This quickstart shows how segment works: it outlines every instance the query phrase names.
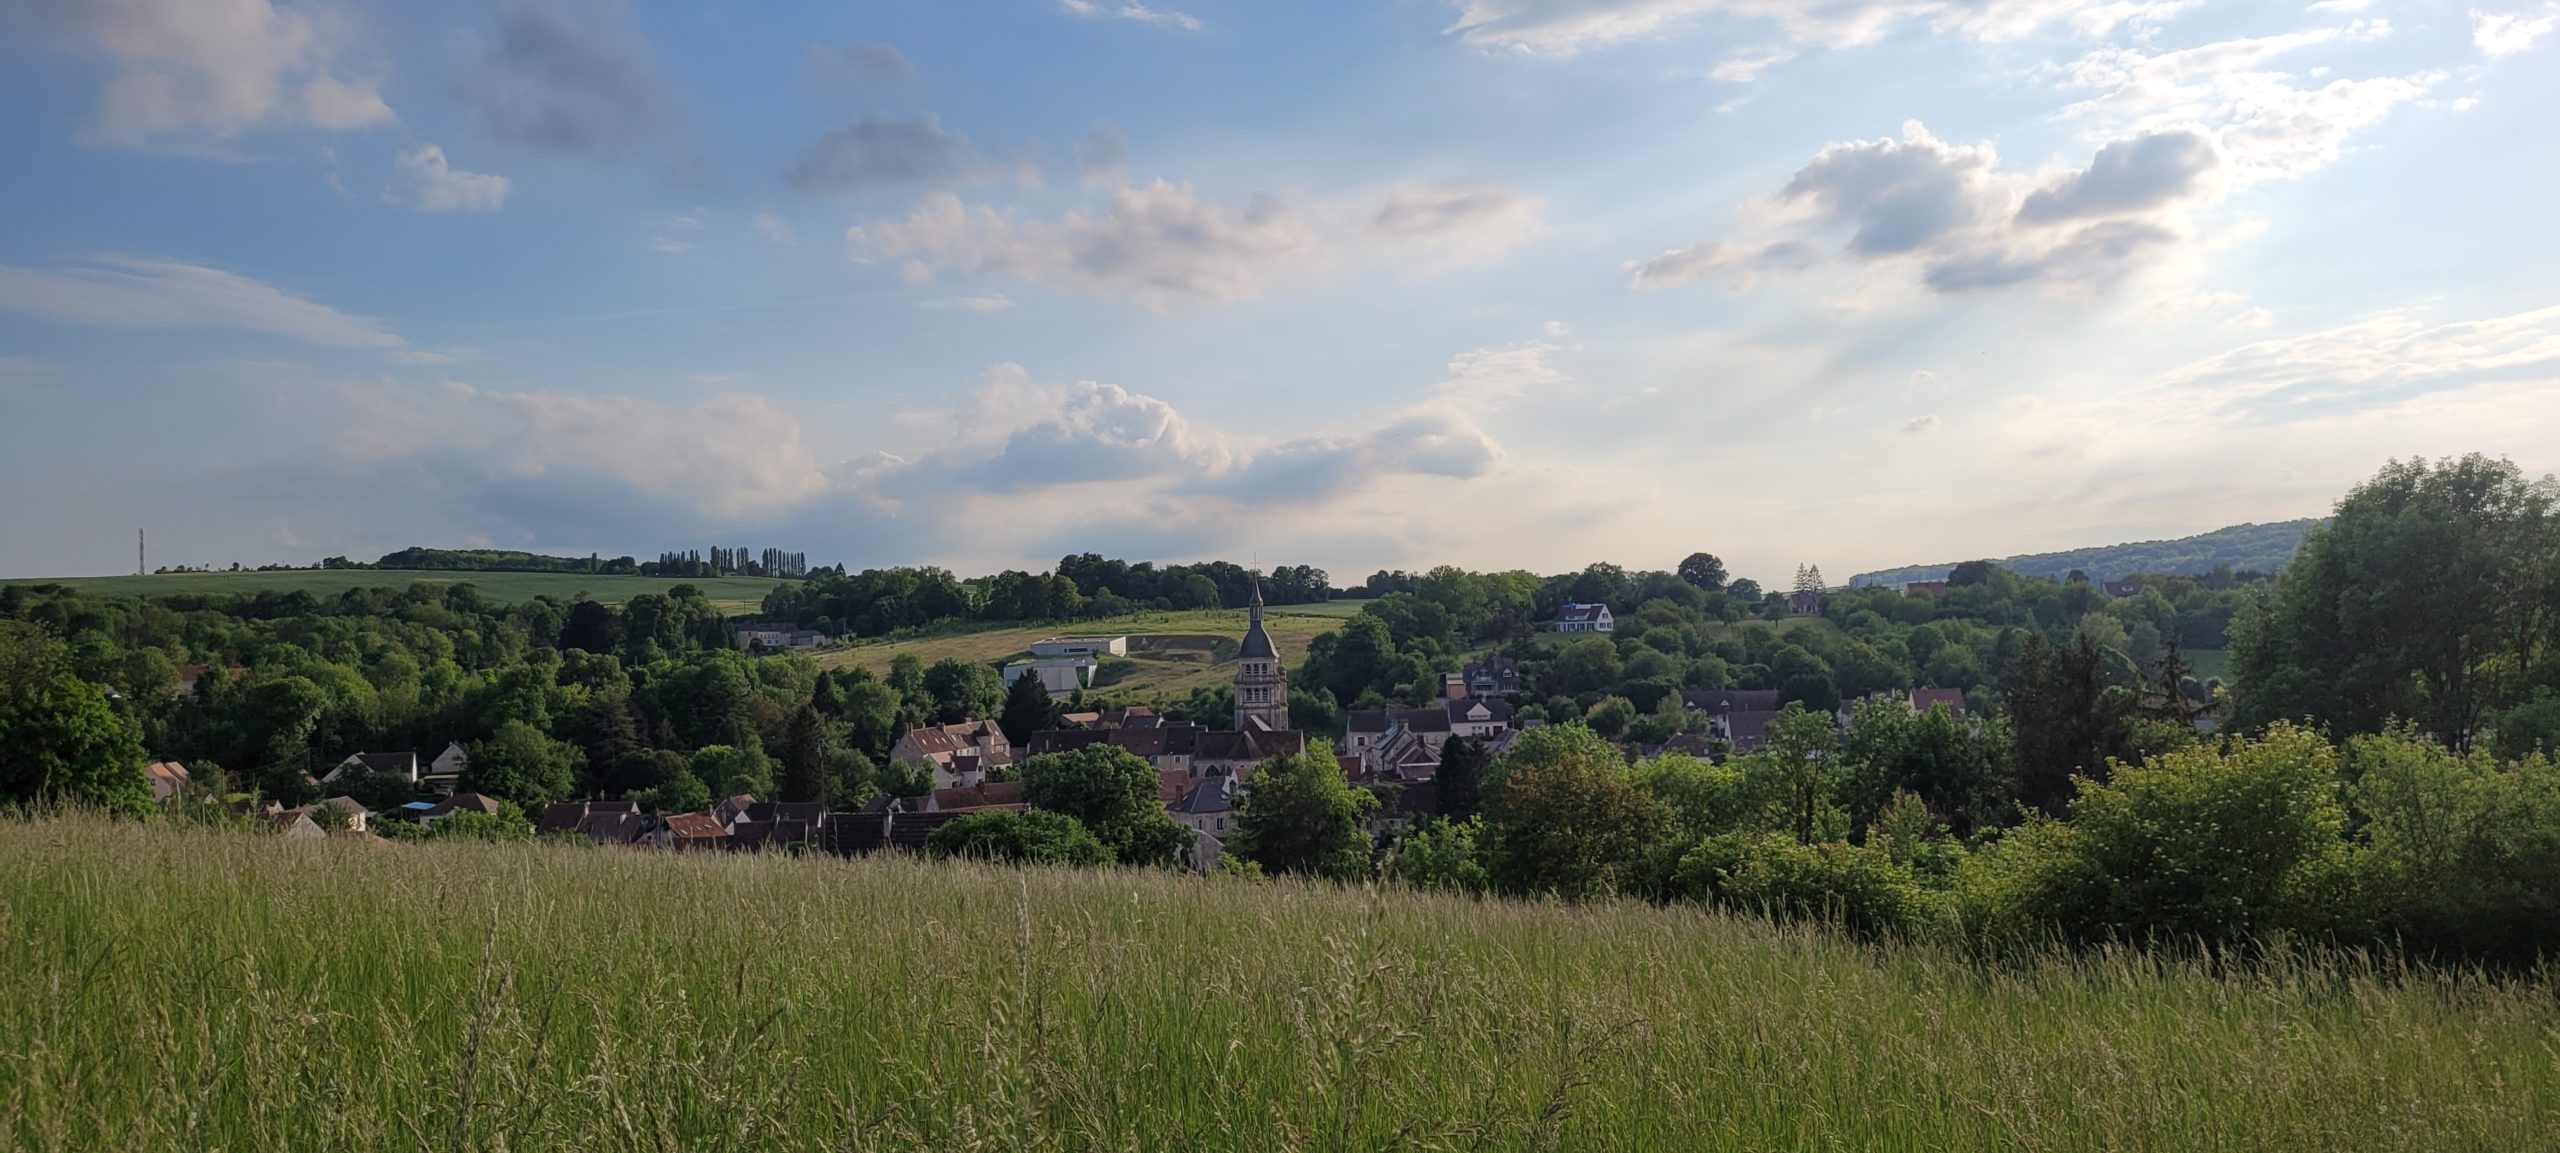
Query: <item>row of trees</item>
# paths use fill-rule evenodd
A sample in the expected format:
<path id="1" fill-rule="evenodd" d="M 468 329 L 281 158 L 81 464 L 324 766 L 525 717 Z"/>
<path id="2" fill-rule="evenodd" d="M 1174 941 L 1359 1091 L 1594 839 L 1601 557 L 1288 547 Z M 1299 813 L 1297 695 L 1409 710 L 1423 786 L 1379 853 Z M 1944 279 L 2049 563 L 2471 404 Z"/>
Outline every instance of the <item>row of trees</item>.
<path id="1" fill-rule="evenodd" d="M 1306 566 L 1281 566 L 1264 575 L 1223 560 L 1158 568 L 1150 562 L 1131 563 L 1088 553 L 1063 557 L 1053 573 L 1010 570 L 967 581 L 940 567 L 909 567 L 816 573 L 809 581 L 776 587 L 763 601 L 763 615 L 820 631 L 871 636 L 977 622 L 1067 621 L 1123 615 L 1137 611 L 1241 608 L 1250 601 L 1258 578 L 1267 604 L 1318 602 L 1332 595 L 1324 571 Z"/>

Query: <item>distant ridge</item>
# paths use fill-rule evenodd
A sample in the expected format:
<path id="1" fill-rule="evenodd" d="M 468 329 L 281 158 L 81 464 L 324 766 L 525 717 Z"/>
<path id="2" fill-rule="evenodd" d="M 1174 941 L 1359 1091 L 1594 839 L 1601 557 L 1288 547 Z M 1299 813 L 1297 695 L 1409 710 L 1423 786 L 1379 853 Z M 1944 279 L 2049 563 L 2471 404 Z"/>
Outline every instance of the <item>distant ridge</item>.
<path id="1" fill-rule="evenodd" d="M 2061 579 L 2076 569 L 2094 580 L 2114 580 L 2139 573 L 2201 575 L 2225 564 L 2235 571 L 2274 571 L 2291 560 L 2307 530 L 2326 522 L 2320 517 L 2272 523 L 2235 525 L 2196 536 L 1991 559 L 1999 565 L 2024 575 Z M 1888 586 L 1944 579 L 1957 561 L 1860 573 L 1849 579 L 1852 586 Z"/>

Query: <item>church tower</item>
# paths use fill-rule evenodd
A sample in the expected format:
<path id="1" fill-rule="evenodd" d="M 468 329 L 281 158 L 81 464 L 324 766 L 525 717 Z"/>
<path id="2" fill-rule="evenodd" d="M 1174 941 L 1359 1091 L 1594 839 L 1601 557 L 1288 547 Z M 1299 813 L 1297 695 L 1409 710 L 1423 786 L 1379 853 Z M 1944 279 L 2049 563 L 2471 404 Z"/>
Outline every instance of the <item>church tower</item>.
<path id="1" fill-rule="evenodd" d="M 1257 578 L 1249 605 L 1250 623 L 1239 650 L 1234 681 L 1235 730 L 1289 730 L 1286 680 L 1276 649 L 1264 625 L 1264 602 Z"/>

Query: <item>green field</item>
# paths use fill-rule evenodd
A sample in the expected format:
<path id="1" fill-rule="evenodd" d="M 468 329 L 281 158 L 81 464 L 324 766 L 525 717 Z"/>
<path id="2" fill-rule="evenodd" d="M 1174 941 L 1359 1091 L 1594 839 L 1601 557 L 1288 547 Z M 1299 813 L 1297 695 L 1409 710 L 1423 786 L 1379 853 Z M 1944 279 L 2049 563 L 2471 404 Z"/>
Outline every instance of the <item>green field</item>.
<path id="1" fill-rule="evenodd" d="M 1028 655 L 1032 642 L 1062 635 L 1129 635 L 1132 650 L 1121 680 L 1098 689 L 1148 699 L 1179 699 L 1196 689 L 1224 684 L 1232 680 L 1236 645 L 1246 630 L 1248 617 L 1244 610 L 1196 610 L 1179 612 L 1145 613 L 1075 624 L 986 629 L 892 641 L 868 642 L 818 655 L 821 666 L 859 666 L 883 673 L 900 653 L 912 653 L 928 664 L 947 658 L 973 662 L 995 662 Z M 1316 605 L 1275 607 L 1266 611 L 1266 629 L 1278 647 L 1284 667 L 1294 668 L 1303 663 L 1308 643 L 1317 635 L 1335 630 L 1357 605 L 1343 612 L 1344 601 Z"/>
<path id="2" fill-rule="evenodd" d="M 511 603 L 546 594 L 565 601 L 583 594 L 600 602 L 617 604 L 639 594 L 665 591 L 683 583 L 698 586 L 726 613 L 753 612 L 777 581 L 761 578 L 669 578 L 620 575 L 339 569 L 50 578 L 13 578 L 0 583 L 20 584 L 59 583 L 104 596 L 156 596 L 201 593 L 307 592 L 320 597 L 333 596 L 350 589 L 382 587 L 403 588 L 420 581 L 444 584 L 470 583 L 492 602 Z"/>
<path id="3" fill-rule="evenodd" d="M 2560 1014 L 2548 986 L 2287 960 L 2229 977 L 2135 956 L 1999 970 L 1689 909 L 1512 903 L 1143 872 L 1024 871 L 877 858 L 857 862 L 549 847 L 298 842 L 197 828 L 75 818 L 0 824 L 0 1145 L 12 1150 L 1564 1150 L 2549 1150 L 2560 1099 Z"/>

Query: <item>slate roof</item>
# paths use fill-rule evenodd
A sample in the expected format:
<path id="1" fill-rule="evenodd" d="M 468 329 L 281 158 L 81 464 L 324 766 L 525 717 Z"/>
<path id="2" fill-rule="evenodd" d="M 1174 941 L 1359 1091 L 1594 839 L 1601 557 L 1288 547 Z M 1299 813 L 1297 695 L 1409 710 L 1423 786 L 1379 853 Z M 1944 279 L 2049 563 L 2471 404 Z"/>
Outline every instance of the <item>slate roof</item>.
<path id="1" fill-rule="evenodd" d="M 1558 619 L 1564 622 L 1595 622 L 1608 612 L 1606 604 L 1566 604 L 1560 611 Z"/>
<path id="2" fill-rule="evenodd" d="M 826 807 L 823 802 L 759 802 L 748 807 L 745 816 L 747 821 L 760 824 L 784 821 L 797 821 L 813 826 L 825 819 Z"/>
<path id="3" fill-rule="evenodd" d="M 1740 710 L 1727 714 L 1728 736 L 1735 750 L 1748 750 L 1765 742 L 1769 728 L 1782 713 L 1777 710 Z"/>
<path id="4" fill-rule="evenodd" d="M 347 760 L 360 763 L 372 772 L 387 773 L 413 779 L 417 776 L 419 764 L 418 755 L 415 751 L 374 753 L 360 752 L 351 755 Z"/>
<path id="5" fill-rule="evenodd" d="M 1229 788 L 1232 778 L 1221 777 L 1202 780 L 1194 785 L 1176 802 L 1168 806 L 1170 811 L 1190 815 L 1211 815 L 1230 812 L 1233 807 Z"/>
<path id="6" fill-rule="evenodd" d="M 1193 756 L 1195 760 L 1235 762 L 1259 762 L 1278 756 L 1302 754 L 1306 746 L 1306 735 L 1300 730 L 1253 731 L 1211 730 L 1198 734 Z"/>
<path id="7" fill-rule="evenodd" d="M 444 799 L 425 812 L 426 817 L 440 817 L 458 811 L 474 811 L 495 816 L 499 811 L 499 803 L 494 799 L 477 793 L 459 793 Z"/>
<path id="8" fill-rule="evenodd" d="M 1750 690 L 1726 689 L 1722 690 L 1683 690 L 1681 696 L 1685 707 L 1713 714 L 1726 714 L 1738 712 L 1776 712 L 1781 706 L 1779 690 Z"/>

